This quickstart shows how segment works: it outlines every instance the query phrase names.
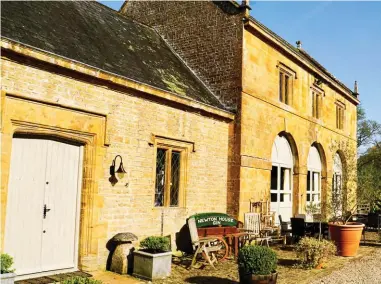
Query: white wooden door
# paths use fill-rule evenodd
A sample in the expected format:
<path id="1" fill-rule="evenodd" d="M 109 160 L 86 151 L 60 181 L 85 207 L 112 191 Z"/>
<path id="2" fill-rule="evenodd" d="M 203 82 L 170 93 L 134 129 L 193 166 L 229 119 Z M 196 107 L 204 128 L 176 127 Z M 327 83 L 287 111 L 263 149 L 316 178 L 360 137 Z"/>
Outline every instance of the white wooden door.
<path id="1" fill-rule="evenodd" d="M 289 221 L 292 216 L 292 179 L 292 169 L 278 165 L 272 165 L 272 178 L 270 192 L 270 196 L 271 200 L 270 205 L 270 210 L 276 213 L 275 223 L 278 224 L 279 220 L 278 216 L 281 215 L 283 221 Z"/>
<path id="2" fill-rule="evenodd" d="M 44 191 L 47 147 L 47 143 L 43 143 L 38 140 L 26 139 L 13 139 L 12 143 L 11 164 L 8 189 L 4 251 L 13 257 L 17 274 L 26 274 L 33 273 L 40 270 L 41 264 L 42 222 L 42 217 L 44 201 Z"/>
<path id="3" fill-rule="evenodd" d="M 77 255 L 78 209 L 80 191 L 82 150 L 79 146 L 46 139 L 13 138 L 10 177 L 8 190 L 7 215 L 5 237 L 5 251 L 14 257 L 17 274 L 22 275 L 64 269 L 76 268 Z"/>

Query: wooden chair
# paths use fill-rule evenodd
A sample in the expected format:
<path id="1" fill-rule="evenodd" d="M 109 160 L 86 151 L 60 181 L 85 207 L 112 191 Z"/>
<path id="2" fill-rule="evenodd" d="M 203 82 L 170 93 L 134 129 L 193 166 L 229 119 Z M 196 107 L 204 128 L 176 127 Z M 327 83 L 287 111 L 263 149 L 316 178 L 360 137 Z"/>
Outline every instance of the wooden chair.
<path id="1" fill-rule="evenodd" d="M 245 213 L 244 216 L 244 231 L 248 233 L 248 237 L 247 241 L 250 243 L 253 239 L 254 240 L 260 244 L 263 244 L 264 241 L 269 247 L 269 240 L 272 238 L 268 236 L 263 237 L 262 235 L 261 237 L 261 214 L 259 213 Z"/>
<path id="2" fill-rule="evenodd" d="M 199 268 L 199 266 L 196 266 L 197 257 L 200 253 L 208 263 L 215 269 L 214 263 L 218 261 L 216 254 L 220 250 L 224 249 L 223 246 L 227 247 L 226 243 L 224 240 L 217 237 L 199 237 L 197 230 L 196 222 L 195 218 L 188 218 L 188 225 L 190 233 L 192 245 L 195 252 L 192 260 L 191 267 Z"/>

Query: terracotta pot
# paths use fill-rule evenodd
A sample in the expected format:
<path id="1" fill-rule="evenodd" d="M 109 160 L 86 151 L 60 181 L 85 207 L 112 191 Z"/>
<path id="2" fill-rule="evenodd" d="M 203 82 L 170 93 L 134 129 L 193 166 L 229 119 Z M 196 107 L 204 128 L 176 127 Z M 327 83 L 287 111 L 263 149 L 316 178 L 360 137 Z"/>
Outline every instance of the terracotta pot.
<path id="1" fill-rule="evenodd" d="M 331 238 L 335 243 L 337 248 L 337 252 L 339 256 L 355 256 L 359 247 L 360 242 L 363 228 L 365 224 L 352 222 L 349 222 L 345 225 L 329 223 L 329 230 Z"/>
<path id="2" fill-rule="evenodd" d="M 276 272 L 273 273 L 268 275 L 263 275 L 245 274 L 241 272 L 239 273 L 240 277 L 240 284 L 276 284 L 277 280 L 278 273 Z"/>

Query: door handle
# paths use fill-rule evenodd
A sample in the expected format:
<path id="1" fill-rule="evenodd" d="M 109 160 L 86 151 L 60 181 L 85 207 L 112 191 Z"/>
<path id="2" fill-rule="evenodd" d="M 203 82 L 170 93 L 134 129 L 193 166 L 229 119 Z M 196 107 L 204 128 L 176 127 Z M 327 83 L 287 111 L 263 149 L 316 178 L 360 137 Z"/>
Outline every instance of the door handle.
<path id="1" fill-rule="evenodd" d="M 51 209 L 46 207 L 48 206 L 45 204 L 43 210 L 43 216 L 44 220 L 46 217 L 46 213 L 50 211 Z"/>

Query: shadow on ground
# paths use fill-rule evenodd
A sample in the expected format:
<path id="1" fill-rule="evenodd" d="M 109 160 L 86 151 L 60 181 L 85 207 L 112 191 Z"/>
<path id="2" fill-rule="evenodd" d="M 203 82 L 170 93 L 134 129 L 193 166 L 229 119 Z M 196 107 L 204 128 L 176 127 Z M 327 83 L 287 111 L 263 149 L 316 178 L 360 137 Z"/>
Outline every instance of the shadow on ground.
<path id="1" fill-rule="evenodd" d="M 360 246 L 371 247 L 381 247 L 381 243 L 373 241 L 366 241 L 365 243 L 363 242 L 360 243 Z"/>
<path id="2" fill-rule="evenodd" d="M 211 276 L 197 276 L 193 277 L 190 277 L 185 280 L 187 283 L 202 284 L 238 284 L 239 282 L 224 278 L 217 277 Z"/>
<path id="3" fill-rule="evenodd" d="M 296 259 L 284 259 L 280 258 L 279 260 L 278 258 L 278 265 L 286 266 L 287 267 L 291 267 L 297 264 L 298 264 L 298 260 Z"/>

